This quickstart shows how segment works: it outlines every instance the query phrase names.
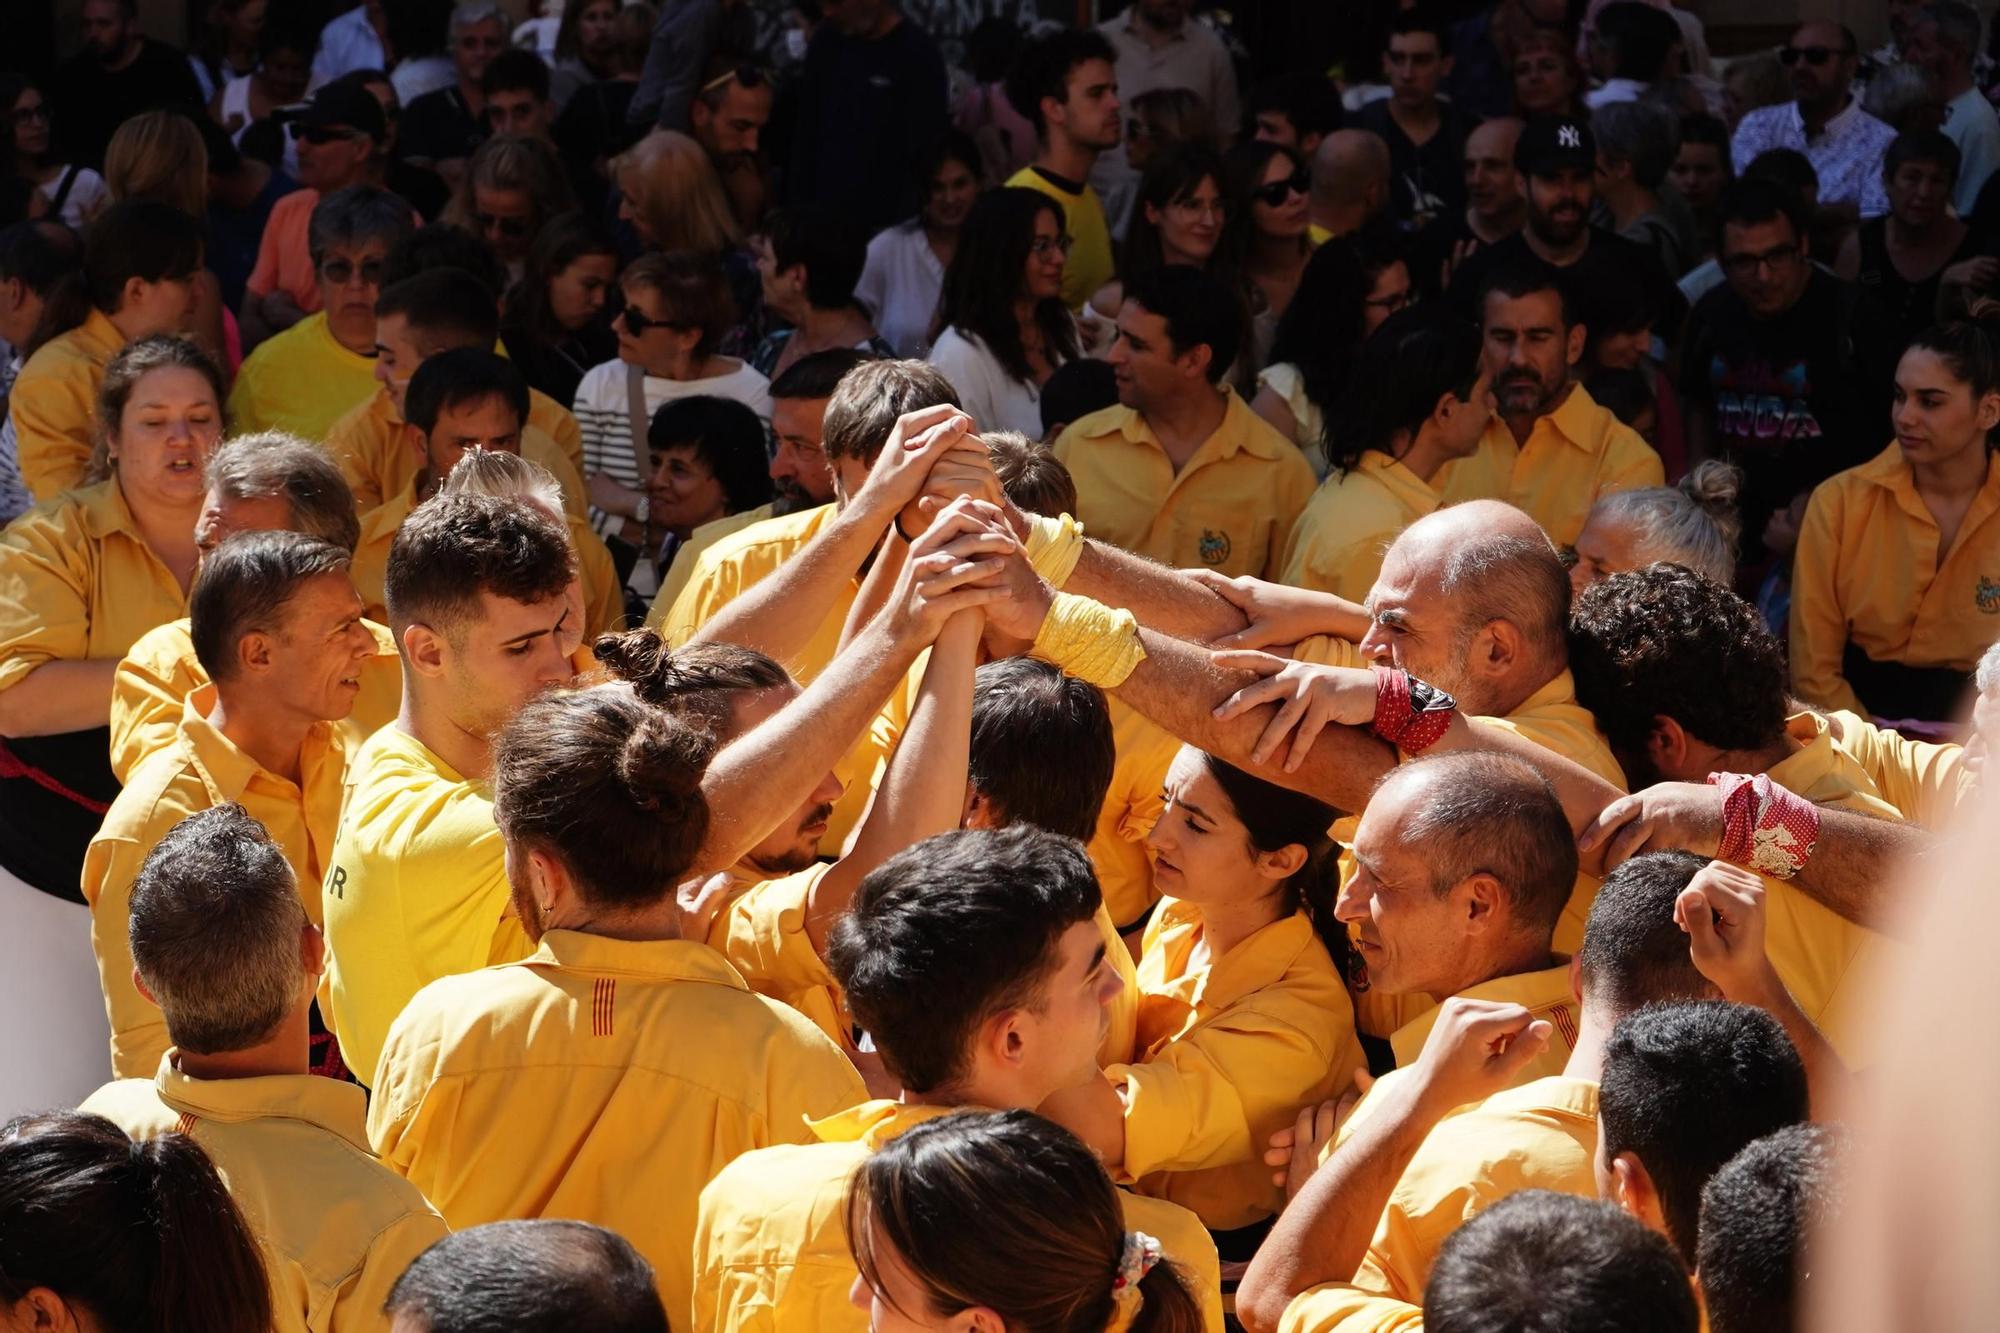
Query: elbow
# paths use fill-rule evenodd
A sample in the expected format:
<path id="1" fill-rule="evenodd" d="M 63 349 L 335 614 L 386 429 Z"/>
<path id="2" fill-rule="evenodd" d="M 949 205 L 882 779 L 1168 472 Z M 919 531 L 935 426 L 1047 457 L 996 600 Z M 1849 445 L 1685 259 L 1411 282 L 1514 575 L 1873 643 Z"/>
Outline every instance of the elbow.
<path id="1" fill-rule="evenodd" d="M 1243 1278 L 1236 1293 L 1235 1315 L 1247 1333 L 1277 1333 L 1290 1298 L 1281 1285 L 1269 1279 L 1254 1262 Z"/>

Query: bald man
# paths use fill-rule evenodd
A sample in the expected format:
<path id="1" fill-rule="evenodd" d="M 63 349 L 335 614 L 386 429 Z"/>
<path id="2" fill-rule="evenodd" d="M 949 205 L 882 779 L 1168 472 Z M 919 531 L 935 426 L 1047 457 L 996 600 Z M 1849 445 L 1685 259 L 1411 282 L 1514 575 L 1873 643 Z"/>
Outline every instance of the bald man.
<path id="1" fill-rule="evenodd" d="M 1467 138 L 1463 159 L 1468 205 L 1463 215 L 1465 232 L 1475 243 L 1491 245 L 1519 231 L 1525 219 L 1526 206 L 1513 156 L 1523 122 L 1514 117 L 1501 117 L 1481 123 Z"/>
<path id="2" fill-rule="evenodd" d="M 1313 155 L 1310 203 L 1311 233 L 1315 245 L 1357 231 L 1380 215 L 1390 198 L 1391 158 L 1387 143 L 1367 130 L 1343 129 L 1324 136 Z"/>

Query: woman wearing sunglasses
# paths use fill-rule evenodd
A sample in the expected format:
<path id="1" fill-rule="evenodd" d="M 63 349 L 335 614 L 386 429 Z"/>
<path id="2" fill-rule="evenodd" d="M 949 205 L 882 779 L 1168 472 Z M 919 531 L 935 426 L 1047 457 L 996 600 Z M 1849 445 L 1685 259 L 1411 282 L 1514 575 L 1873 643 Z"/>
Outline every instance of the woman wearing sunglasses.
<path id="1" fill-rule="evenodd" d="M 1231 177 L 1231 194 L 1240 203 L 1231 215 L 1232 246 L 1241 256 L 1256 299 L 1253 315 L 1281 319 L 1297 288 L 1312 250 L 1309 209 L 1310 171 L 1291 149 L 1270 142 L 1252 141 L 1233 148 L 1225 161 Z"/>
<path id="2" fill-rule="evenodd" d="M 1060 296 L 1069 243 L 1063 207 L 1038 191 L 1011 187 L 987 192 L 974 206 L 944 279 L 935 342 L 929 359 L 959 391 L 959 404 L 982 430 L 1009 430 L 1041 438 L 1040 400 L 1042 388 L 1060 365 L 1079 356 L 1078 328 Z"/>
<path id="3" fill-rule="evenodd" d="M 30 79 L 18 74 L 0 75 L 0 106 L 8 112 L 13 172 L 39 196 L 39 212 L 57 218 L 80 232 L 108 201 L 108 190 L 100 174 L 89 168 L 65 163 L 56 155 L 49 107 L 41 87 Z"/>
<path id="4" fill-rule="evenodd" d="M 538 139 L 501 135 L 489 139 L 476 150 L 442 219 L 480 235 L 506 268 L 510 287 L 522 277 L 528 255 L 540 231 L 550 219 L 576 207 L 567 174 L 552 147 Z"/>

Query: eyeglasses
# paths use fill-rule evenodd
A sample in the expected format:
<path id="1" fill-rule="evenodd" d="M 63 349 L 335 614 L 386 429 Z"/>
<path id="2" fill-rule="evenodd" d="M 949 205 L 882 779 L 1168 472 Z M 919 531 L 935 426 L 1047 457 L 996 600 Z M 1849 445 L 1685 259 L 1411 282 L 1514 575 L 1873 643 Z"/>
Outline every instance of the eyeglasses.
<path id="1" fill-rule="evenodd" d="M 1410 307 L 1415 303 L 1415 295 L 1412 289 L 1405 289 L 1387 296 L 1378 298 L 1365 298 L 1362 303 L 1366 307 L 1372 308 L 1379 307 L 1392 315 Z"/>
<path id="2" fill-rule="evenodd" d="M 1782 272 L 1800 257 L 1800 248 L 1795 244 L 1776 248 L 1759 254 L 1735 254 L 1722 257 L 1720 266 L 1728 276 L 1743 278 L 1751 277 L 1766 267 L 1774 274 Z"/>
<path id="3" fill-rule="evenodd" d="M 1257 186 L 1250 192 L 1253 199 L 1271 207 L 1277 207 L 1285 203 L 1291 195 L 1304 195 L 1308 192 L 1311 182 L 1310 172 L 1301 167 L 1286 179 Z"/>
<path id="4" fill-rule="evenodd" d="M 517 217 L 502 217 L 486 213 L 475 212 L 474 219 L 481 231 L 496 231 L 503 236 L 516 239 L 526 236 L 529 229 L 529 220 Z"/>
<path id="5" fill-rule="evenodd" d="M 1032 255 L 1041 256 L 1055 250 L 1066 256 L 1072 248 L 1073 238 L 1067 235 L 1055 237 L 1037 236 L 1031 241 L 1030 250 Z"/>
<path id="6" fill-rule="evenodd" d="M 317 146 L 339 141 L 365 137 L 360 131 L 334 126 L 308 126 L 294 121 L 289 127 L 292 138 Z"/>
<path id="7" fill-rule="evenodd" d="M 1852 48 L 1832 48 L 1819 45 L 1800 47 L 1788 45 L 1779 49 L 1778 54 L 1780 60 L 1787 67 L 1794 67 L 1803 59 L 1808 66 L 1816 68 L 1826 65 L 1830 60 L 1854 54 Z"/>
<path id="8" fill-rule="evenodd" d="M 324 279 L 336 286 L 344 286 L 354 279 L 358 270 L 360 280 L 367 285 L 380 285 L 385 264 L 380 260 L 365 260 L 357 266 L 353 261 L 342 258 L 323 260 L 319 271 Z"/>
<path id="9" fill-rule="evenodd" d="M 18 125 L 50 121 L 50 113 L 46 104 L 38 103 L 31 106 L 15 108 L 12 113 L 13 122 Z"/>
<path id="10" fill-rule="evenodd" d="M 687 322 L 668 318 L 651 318 L 629 304 L 620 315 L 631 335 L 638 339 L 655 328 L 675 329 L 684 329 L 695 327 Z"/>

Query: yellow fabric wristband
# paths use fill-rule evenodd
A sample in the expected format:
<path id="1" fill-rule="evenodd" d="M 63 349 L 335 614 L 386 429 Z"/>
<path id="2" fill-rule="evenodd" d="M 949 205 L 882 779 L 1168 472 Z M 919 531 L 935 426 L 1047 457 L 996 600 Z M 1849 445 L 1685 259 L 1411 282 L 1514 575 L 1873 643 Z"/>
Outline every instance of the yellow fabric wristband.
<path id="1" fill-rule="evenodd" d="M 1073 572 L 1080 558 L 1084 543 L 1084 529 L 1080 522 L 1067 513 L 1053 518 L 1037 514 L 1027 514 L 1030 530 L 1024 550 L 1035 572 L 1054 589 L 1061 590 Z"/>
<path id="2" fill-rule="evenodd" d="M 1065 673 L 1107 690 L 1122 684 L 1147 656 L 1138 634 L 1138 621 L 1129 611 L 1110 608 L 1089 598 L 1057 592 L 1031 650 L 1033 655 L 1060 667 Z"/>

